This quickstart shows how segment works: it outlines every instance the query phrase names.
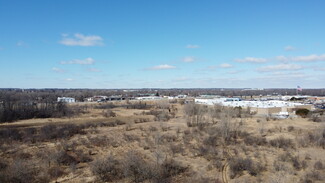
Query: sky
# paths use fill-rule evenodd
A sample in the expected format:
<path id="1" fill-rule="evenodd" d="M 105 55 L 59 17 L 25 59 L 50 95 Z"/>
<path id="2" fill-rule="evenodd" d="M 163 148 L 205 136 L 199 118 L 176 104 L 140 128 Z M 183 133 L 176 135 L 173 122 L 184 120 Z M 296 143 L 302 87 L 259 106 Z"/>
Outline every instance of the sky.
<path id="1" fill-rule="evenodd" d="M 252 0 L 154 0 L 57 0 L 53 1 L 35 0 L 0 0 L 0 88 L 100 88 L 104 89 L 119 88 L 295 88 L 299 85 L 303 88 L 325 88 L 325 0 L 274 0 L 270 1 Z"/>

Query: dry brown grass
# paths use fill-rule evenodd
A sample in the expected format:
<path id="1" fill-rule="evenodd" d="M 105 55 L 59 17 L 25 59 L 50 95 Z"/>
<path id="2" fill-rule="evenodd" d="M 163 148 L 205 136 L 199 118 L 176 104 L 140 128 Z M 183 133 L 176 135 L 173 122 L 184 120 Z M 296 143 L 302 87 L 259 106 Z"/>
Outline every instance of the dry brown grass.
<path id="1" fill-rule="evenodd" d="M 302 118 L 268 121 L 264 119 L 247 116 L 239 118 L 237 108 L 236 115 L 229 109 L 214 107 L 186 106 L 174 103 L 170 104 L 166 101 L 156 104 L 150 101 L 151 109 L 129 109 L 125 107 L 126 103 L 113 103 L 116 107 L 108 109 L 99 109 L 95 107 L 102 104 L 86 104 L 88 112 L 76 117 L 68 118 L 33 119 L 0 125 L 0 182 L 19 182 L 27 173 L 32 182 L 93 182 L 100 181 L 123 182 L 222 182 L 224 172 L 222 168 L 226 167 L 225 175 L 230 182 L 324 182 L 325 168 L 325 150 L 322 145 L 325 135 L 323 123 L 315 123 Z M 195 113 L 188 111 L 195 108 Z M 22 171 L 18 166 L 25 166 Z M 187 125 L 190 119 L 191 125 Z"/>

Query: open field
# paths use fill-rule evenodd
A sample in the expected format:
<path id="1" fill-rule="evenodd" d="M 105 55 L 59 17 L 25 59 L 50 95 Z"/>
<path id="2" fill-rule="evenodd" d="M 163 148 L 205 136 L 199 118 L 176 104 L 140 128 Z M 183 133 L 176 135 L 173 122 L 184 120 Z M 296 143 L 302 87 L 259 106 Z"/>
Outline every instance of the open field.
<path id="1" fill-rule="evenodd" d="M 319 123 L 313 122 L 306 118 L 297 118 L 280 120 L 257 117 L 251 115 L 243 109 L 234 109 L 217 106 L 208 106 L 189 104 L 170 103 L 166 100 L 154 102 L 124 102 L 92 104 L 83 105 L 83 112 L 78 115 L 60 118 L 32 119 L 0 124 L 0 141 L 1 145 L 0 154 L 0 182 L 267 182 L 271 183 L 290 182 L 325 182 L 325 123 Z"/>

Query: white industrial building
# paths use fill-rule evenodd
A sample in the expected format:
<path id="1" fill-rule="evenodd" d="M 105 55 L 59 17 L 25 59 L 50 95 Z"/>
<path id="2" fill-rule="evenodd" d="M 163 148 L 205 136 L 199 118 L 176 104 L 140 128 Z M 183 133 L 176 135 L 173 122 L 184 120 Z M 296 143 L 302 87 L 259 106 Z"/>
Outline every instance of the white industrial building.
<path id="1" fill-rule="evenodd" d="M 58 97 L 57 100 L 57 102 L 63 102 L 70 103 L 74 103 L 75 102 L 75 98 L 65 97 Z"/>
<path id="2" fill-rule="evenodd" d="M 294 107 L 302 105 L 304 105 L 305 104 L 291 102 L 285 101 L 276 100 L 262 101 L 242 101 L 238 98 L 217 98 L 213 99 L 195 99 L 195 103 L 201 104 L 212 105 L 219 105 L 231 107 L 243 107 L 243 108 L 247 107 L 262 108 L 281 107 Z"/>
<path id="3" fill-rule="evenodd" d="M 146 96 L 142 97 L 137 97 L 134 99 L 139 100 L 158 100 L 165 99 L 163 97 L 155 96 Z"/>
<path id="4" fill-rule="evenodd" d="M 241 101 L 241 99 L 237 98 L 221 98 L 207 99 L 203 99 L 197 98 L 196 100 L 195 98 L 195 103 L 199 104 L 210 105 L 218 105 L 230 107 L 235 107 L 250 108 L 252 112 L 256 112 L 256 114 L 263 115 L 284 115 L 295 114 L 295 110 L 298 108 L 305 108 L 309 110 L 313 109 L 312 108 L 312 105 L 308 105 L 300 103 L 284 101 L 277 100 L 261 101 Z"/>

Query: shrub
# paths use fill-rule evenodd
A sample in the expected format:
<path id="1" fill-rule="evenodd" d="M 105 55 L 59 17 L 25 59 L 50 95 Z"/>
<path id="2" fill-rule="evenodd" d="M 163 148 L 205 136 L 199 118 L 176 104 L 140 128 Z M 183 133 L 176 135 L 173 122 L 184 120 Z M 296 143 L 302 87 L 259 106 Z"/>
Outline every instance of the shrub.
<path id="1" fill-rule="evenodd" d="M 278 160 L 282 162 L 287 162 L 291 163 L 293 167 L 297 170 L 299 170 L 307 168 L 307 162 L 304 160 L 300 160 L 299 156 L 293 156 L 291 153 L 287 152 L 283 154 L 281 154 L 278 158 Z"/>
<path id="2" fill-rule="evenodd" d="M 288 132 L 290 132 L 294 131 L 295 128 L 292 126 L 288 126 Z"/>
<path id="3" fill-rule="evenodd" d="M 33 165 L 29 162 L 18 159 L 15 159 L 7 168 L 4 172 L 2 179 L 4 179 L 4 182 L 17 183 L 25 182 L 27 183 L 31 182 L 35 182 L 36 174 L 37 176 L 38 171 L 35 167 L 37 166 Z"/>
<path id="4" fill-rule="evenodd" d="M 182 145 L 180 144 L 171 144 L 170 147 L 170 149 L 174 155 L 179 153 L 183 153 L 184 151 L 184 149 Z"/>
<path id="5" fill-rule="evenodd" d="M 64 172 L 62 168 L 58 166 L 55 166 L 48 169 L 48 175 L 52 178 L 56 178 L 60 177 L 64 175 Z"/>
<path id="6" fill-rule="evenodd" d="M 307 109 L 297 109 L 296 112 L 296 114 L 304 118 L 306 118 L 310 111 Z"/>
<path id="7" fill-rule="evenodd" d="M 185 172 L 187 168 L 180 165 L 179 163 L 172 159 L 165 159 L 165 160 L 160 166 L 160 173 L 158 177 L 156 177 L 157 182 L 171 182 L 170 179 L 171 177 L 179 174 Z"/>
<path id="8" fill-rule="evenodd" d="M 104 117 L 116 117 L 117 116 L 116 113 L 110 110 L 103 110 L 103 112 L 102 112 Z"/>
<path id="9" fill-rule="evenodd" d="M 305 177 L 305 181 L 303 182 L 313 182 L 313 180 L 319 181 L 323 180 L 323 176 L 317 171 L 312 171 L 308 173 L 307 173 Z"/>
<path id="10" fill-rule="evenodd" d="M 292 139 L 285 138 L 281 136 L 282 137 L 275 138 L 277 139 L 270 140 L 270 145 L 274 147 L 286 149 L 289 148 L 294 148 L 295 146 L 292 140 Z"/>
<path id="11" fill-rule="evenodd" d="M 139 153 L 135 151 L 129 151 L 124 158 L 123 168 L 124 172 L 124 175 L 131 178 L 133 182 L 141 182 L 148 179 L 149 178 L 151 178 L 152 172 L 152 168 L 150 168 L 149 164 L 145 161 Z"/>
<path id="12" fill-rule="evenodd" d="M 100 159 L 95 160 L 91 165 L 91 170 L 94 175 L 100 180 L 102 181 L 106 181 L 111 182 L 119 179 L 123 177 L 122 171 L 123 173 L 123 171 L 121 162 L 119 161 L 114 157 L 110 155 L 106 158 Z"/>
<path id="13" fill-rule="evenodd" d="M 316 163 L 315 161 L 314 167 L 316 170 L 320 170 L 325 169 L 325 167 L 321 161 L 317 161 Z"/>
<path id="14" fill-rule="evenodd" d="M 266 167 L 262 165 L 258 162 L 254 162 L 252 159 L 248 158 L 235 158 L 231 160 L 229 165 L 232 172 L 232 178 L 236 177 L 237 175 L 241 175 L 244 170 L 248 171 L 250 175 L 255 176 L 257 176 L 261 172 L 266 170 Z"/>
<path id="15" fill-rule="evenodd" d="M 266 145 L 268 144 L 266 138 L 264 137 L 250 136 L 246 136 L 248 137 L 244 138 L 244 141 L 246 145 L 256 145 L 261 146 Z"/>

